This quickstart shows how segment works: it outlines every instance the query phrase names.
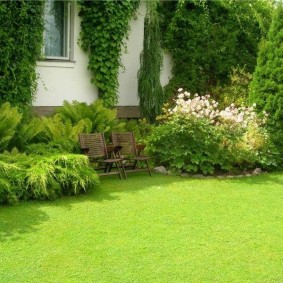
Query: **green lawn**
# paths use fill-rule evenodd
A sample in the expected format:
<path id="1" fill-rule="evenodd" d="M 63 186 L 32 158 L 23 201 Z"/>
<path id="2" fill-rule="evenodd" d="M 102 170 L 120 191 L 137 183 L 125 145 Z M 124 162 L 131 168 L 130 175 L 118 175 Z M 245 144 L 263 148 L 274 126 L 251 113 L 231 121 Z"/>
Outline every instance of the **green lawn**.
<path id="1" fill-rule="evenodd" d="M 129 175 L 129 179 L 121 181 L 115 176 L 103 178 L 99 189 L 91 193 L 74 197 L 65 197 L 51 202 L 28 202 L 12 207 L 4 206 L 0 207 L 0 282 L 53 282 L 166 282 L 283 282 L 283 174 L 270 174 L 254 177 L 234 179 L 196 179 L 157 175 L 150 177 L 144 173 Z"/>

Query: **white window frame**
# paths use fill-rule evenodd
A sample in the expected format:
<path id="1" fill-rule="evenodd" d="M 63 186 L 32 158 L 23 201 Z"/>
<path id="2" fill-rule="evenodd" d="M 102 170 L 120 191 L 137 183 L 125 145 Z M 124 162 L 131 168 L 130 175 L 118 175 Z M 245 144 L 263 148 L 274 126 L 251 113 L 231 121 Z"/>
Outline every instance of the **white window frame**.
<path id="1" fill-rule="evenodd" d="M 74 18 L 73 20 L 74 14 L 74 4 L 69 1 L 64 1 L 64 13 L 66 13 L 67 19 L 63 21 L 68 26 L 63 28 L 66 29 L 65 33 L 66 39 L 65 37 L 64 43 L 66 50 L 67 56 L 46 56 L 45 53 L 45 42 L 44 44 L 45 38 L 45 31 L 44 33 L 44 37 L 42 51 L 43 56 L 46 61 L 50 60 L 63 61 L 73 61 L 74 59 L 74 34 L 73 36 L 74 28 Z"/>

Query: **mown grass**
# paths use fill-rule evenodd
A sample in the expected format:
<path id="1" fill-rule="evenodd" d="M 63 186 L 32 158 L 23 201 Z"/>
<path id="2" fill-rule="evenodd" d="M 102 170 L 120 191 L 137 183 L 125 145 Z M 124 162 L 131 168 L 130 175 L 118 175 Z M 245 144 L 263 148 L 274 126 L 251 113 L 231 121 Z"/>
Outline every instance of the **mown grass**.
<path id="1" fill-rule="evenodd" d="M 196 179 L 157 175 L 150 177 L 143 173 L 129 176 L 128 181 L 120 181 L 116 176 L 104 177 L 98 190 L 88 194 L 74 197 L 66 197 L 50 202 L 26 202 L 14 207 L 0 206 L 0 282 L 137 282 L 283 282 L 283 174 L 270 174 L 254 177 L 234 179 Z"/>

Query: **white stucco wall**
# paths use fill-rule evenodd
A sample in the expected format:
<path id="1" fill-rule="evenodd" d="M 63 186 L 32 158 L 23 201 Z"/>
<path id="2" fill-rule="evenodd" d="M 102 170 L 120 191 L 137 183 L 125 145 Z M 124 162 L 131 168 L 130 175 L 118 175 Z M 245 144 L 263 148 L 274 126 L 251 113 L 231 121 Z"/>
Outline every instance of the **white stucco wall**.
<path id="1" fill-rule="evenodd" d="M 36 106 L 61 106 L 64 100 L 72 101 L 76 100 L 90 103 L 98 97 L 98 93 L 97 88 L 90 83 L 90 74 L 87 69 L 88 59 L 87 55 L 81 50 L 77 43 L 79 38 L 80 26 L 77 8 L 75 8 L 74 31 L 74 62 L 52 62 L 46 61 L 38 62 L 37 71 L 39 75 L 38 86 L 38 90 L 33 105 Z M 136 18 L 131 20 L 131 29 L 127 43 L 127 50 L 122 57 L 122 62 L 125 68 L 120 70 L 119 79 L 119 106 L 138 106 L 137 83 L 137 74 L 139 67 L 140 54 L 142 50 L 143 40 L 143 20 L 145 15 L 146 7 L 145 2 L 141 2 Z M 171 73 L 171 63 L 169 55 L 165 55 L 164 60 L 164 64 L 161 79 L 162 85 L 167 84 Z"/>

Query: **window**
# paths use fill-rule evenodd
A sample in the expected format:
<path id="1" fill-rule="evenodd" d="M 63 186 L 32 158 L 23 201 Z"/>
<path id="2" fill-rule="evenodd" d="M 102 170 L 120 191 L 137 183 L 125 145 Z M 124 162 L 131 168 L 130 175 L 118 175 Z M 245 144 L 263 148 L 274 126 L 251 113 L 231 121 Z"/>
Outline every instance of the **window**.
<path id="1" fill-rule="evenodd" d="M 43 52 L 46 59 L 72 60 L 71 51 L 72 47 L 71 42 L 71 4 L 69 1 L 65 1 L 47 0 L 45 6 L 45 12 L 44 16 L 45 24 L 44 39 L 44 43 Z"/>

